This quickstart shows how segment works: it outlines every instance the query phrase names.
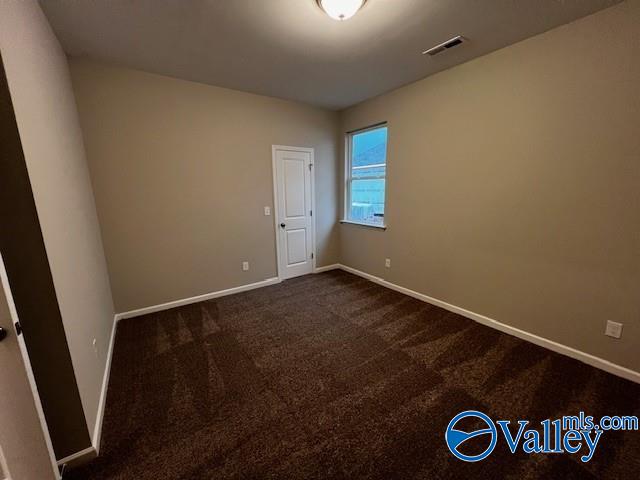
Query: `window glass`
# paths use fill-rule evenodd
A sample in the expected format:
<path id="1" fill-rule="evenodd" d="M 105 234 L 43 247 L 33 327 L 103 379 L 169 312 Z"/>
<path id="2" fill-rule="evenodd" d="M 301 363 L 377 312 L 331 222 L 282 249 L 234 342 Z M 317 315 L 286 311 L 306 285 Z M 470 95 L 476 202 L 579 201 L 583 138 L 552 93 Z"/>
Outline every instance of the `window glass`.
<path id="1" fill-rule="evenodd" d="M 350 144 L 348 161 L 347 202 L 347 220 L 356 222 L 382 226 L 384 221 L 387 143 L 387 125 L 352 133 L 348 136 Z"/>

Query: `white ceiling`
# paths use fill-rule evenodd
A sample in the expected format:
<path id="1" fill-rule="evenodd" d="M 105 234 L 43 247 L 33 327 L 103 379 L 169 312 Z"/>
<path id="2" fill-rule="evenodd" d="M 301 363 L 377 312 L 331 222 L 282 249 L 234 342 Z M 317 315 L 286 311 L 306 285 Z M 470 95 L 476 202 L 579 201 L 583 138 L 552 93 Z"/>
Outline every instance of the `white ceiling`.
<path id="1" fill-rule="evenodd" d="M 333 109 L 343 108 L 615 4 L 620 0 L 370 0 L 355 17 L 345 22 L 337 22 L 326 16 L 312 0 L 41 0 L 44 10 L 67 53 L 73 56 L 84 56 L 146 71 L 229 88 L 300 101 Z M 433 58 L 421 56 L 422 51 L 457 34 L 467 37 L 469 42 Z"/>

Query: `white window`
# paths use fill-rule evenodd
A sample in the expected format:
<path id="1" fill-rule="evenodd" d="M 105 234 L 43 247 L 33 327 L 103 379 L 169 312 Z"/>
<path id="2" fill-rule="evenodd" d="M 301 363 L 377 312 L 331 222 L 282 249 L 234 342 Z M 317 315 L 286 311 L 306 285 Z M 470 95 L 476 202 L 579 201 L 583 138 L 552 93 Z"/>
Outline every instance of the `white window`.
<path id="1" fill-rule="evenodd" d="M 387 137 L 388 129 L 386 124 L 382 124 L 352 132 L 347 135 L 345 214 L 345 221 L 384 227 L 386 169 L 387 151 Z"/>

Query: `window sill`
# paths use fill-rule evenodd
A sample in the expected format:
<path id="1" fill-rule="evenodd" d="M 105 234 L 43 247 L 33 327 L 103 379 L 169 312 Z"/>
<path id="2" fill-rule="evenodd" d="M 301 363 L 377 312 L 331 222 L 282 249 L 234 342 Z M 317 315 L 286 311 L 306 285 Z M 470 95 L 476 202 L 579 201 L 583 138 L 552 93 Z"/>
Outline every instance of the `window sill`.
<path id="1" fill-rule="evenodd" d="M 381 230 L 385 230 L 388 228 L 384 225 L 377 225 L 346 220 L 340 220 L 341 225 L 342 224 L 347 224 L 359 226 L 364 227 Z"/>

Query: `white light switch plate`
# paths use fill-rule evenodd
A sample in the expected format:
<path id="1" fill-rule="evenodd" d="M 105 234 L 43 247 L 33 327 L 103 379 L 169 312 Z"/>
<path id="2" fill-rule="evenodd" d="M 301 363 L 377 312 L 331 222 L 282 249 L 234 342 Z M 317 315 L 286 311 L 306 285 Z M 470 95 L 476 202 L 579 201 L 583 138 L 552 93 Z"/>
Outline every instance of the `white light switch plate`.
<path id="1" fill-rule="evenodd" d="M 620 338 L 622 333 L 623 324 L 621 323 L 611 321 L 607 321 L 606 329 L 605 331 L 605 335 L 615 338 Z"/>
<path id="2" fill-rule="evenodd" d="M 242 265 L 242 270 L 244 271 L 248 271 L 249 269 L 249 262 L 243 262 Z"/>
<path id="3" fill-rule="evenodd" d="M 264 209 L 264 215 L 266 216 L 270 216 L 271 214 L 271 208 L 269 206 L 265 206 Z"/>

